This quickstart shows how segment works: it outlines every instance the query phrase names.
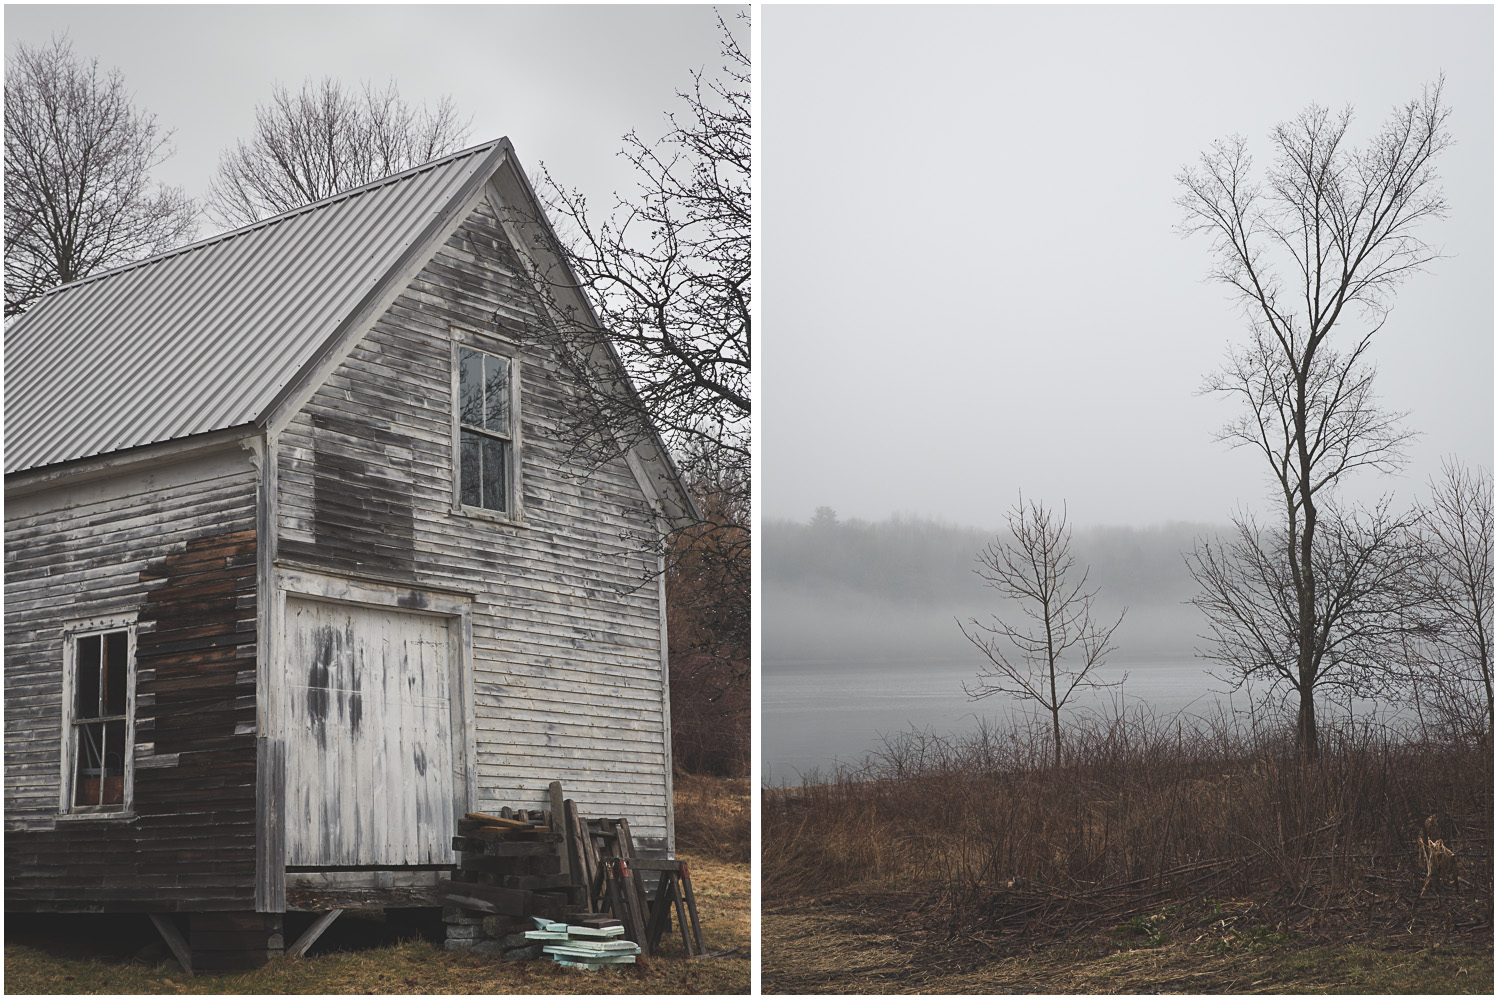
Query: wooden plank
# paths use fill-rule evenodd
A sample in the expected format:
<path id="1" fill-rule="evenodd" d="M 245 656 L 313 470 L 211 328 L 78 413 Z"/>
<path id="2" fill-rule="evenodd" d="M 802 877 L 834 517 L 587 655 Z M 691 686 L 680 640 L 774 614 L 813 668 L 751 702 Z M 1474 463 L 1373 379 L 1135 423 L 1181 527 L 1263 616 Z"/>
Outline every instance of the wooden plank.
<path id="1" fill-rule="evenodd" d="M 594 887 L 602 875 L 592 860 L 587 824 L 574 800 L 566 799 L 564 805 L 568 851 L 573 862 L 574 883 L 583 887 L 583 904 L 591 912 L 596 912 Z"/>
<path id="2" fill-rule="evenodd" d="M 471 812 L 464 815 L 467 820 L 475 821 L 482 826 L 497 827 L 502 829 L 531 831 L 537 829 L 532 822 Z"/>
<path id="3" fill-rule="evenodd" d="M 344 911 L 340 909 L 334 909 L 328 911 L 318 918 L 293 944 L 285 953 L 291 956 L 296 957 L 304 956 L 309 949 Z"/>
<path id="4" fill-rule="evenodd" d="M 701 928 L 696 907 L 689 866 L 683 859 L 680 863 L 680 878 L 682 895 L 685 899 L 689 913 L 692 932 L 697 945 L 697 953 L 702 955 L 705 951 Z"/>
<path id="5" fill-rule="evenodd" d="M 549 875 L 504 875 L 501 879 L 500 884 L 507 888 L 536 890 L 543 889 L 571 888 L 571 876 L 567 874 L 551 874 Z"/>
<path id="6" fill-rule="evenodd" d="M 193 976 L 191 951 L 170 917 L 155 912 L 148 915 L 152 922 L 171 951 L 186 975 Z"/>
<path id="7" fill-rule="evenodd" d="M 491 856 L 508 858 L 552 856 L 556 849 L 552 842 L 500 840 L 486 843 L 483 852 Z"/>
<path id="8" fill-rule="evenodd" d="M 468 906 L 470 901 L 479 900 L 489 904 L 485 911 L 509 916 L 526 917 L 532 914 L 533 894 L 530 890 L 509 888 L 478 883 L 468 883 L 443 880 L 438 885 L 439 898 L 452 905 Z"/>
<path id="9" fill-rule="evenodd" d="M 648 956 L 652 953 L 646 932 L 646 901 L 635 876 L 624 861 L 617 861 L 621 884 L 624 891 L 625 902 L 632 916 L 626 926 L 633 924 L 638 936 L 634 939 L 641 945 L 642 953 Z"/>
<path id="10" fill-rule="evenodd" d="M 635 895 L 633 881 L 627 868 L 616 859 L 607 859 L 602 864 L 606 891 L 611 911 L 624 924 L 626 937 L 640 945 L 642 954 L 649 956 L 648 939 L 643 912 Z"/>
<path id="11" fill-rule="evenodd" d="M 704 953 L 700 930 L 694 922 L 691 929 L 697 933 L 696 950 L 694 950 L 692 939 L 689 935 L 689 918 L 684 912 L 684 884 L 681 880 L 681 872 L 674 875 L 663 875 L 663 878 L 671 878 L 672 882 L 671 895 L 677 924 L 682 941 L 685 955 L 689 958 Z M 695 910 L 692 918 L 695 920 Z"/>
<path id="12" fill-rule="evenodd" d="M 553 827 L 564 835 L 564 847 L 559 853 L 561 861 L 561 873 L 571 881 L 572 863 L 571 852 L 566 841 L 567 829 L 563 792 L 560 780 L 552 780 L 548 786 L 548 793 Z"/>
<path id="13" fill-rule="evenodd" d="M 683 862 L 679 860 L 663 860 L 631 857 L 626 859 L 631 867 L 643 871 L 668 872 L 679 872 Z"/>
<path id="14" fill-rule="evenodd" d="M 635 856 L 636 852 L 628 820 L 622 817 L 616 820 L 616 834 L 618 849 L 618 858 L 631 858 Z M 648 897 L 641 870 L 629 865 L 636 888 L 637 898 L 643 907 Z"/>
<path id="15" fill-rule="evenodd" d="M 664 873 L 658 886 L 655 900 L 652 902 L 647 920 L 646 937 L 653 951 L 657 949 L 659 942 L 669 920 L 670 902 L 676 892 L 674 875 Z"/>
<path id="16" fill-rule="evenodd" d="M 459 833 L 466 837 L 491 843 L 498 841 L 539 843 L 559 843 L 562 839 L 562 835 L 527 825 L 515 828 L 509 827 L 481 826 L 465 826 L 464 821 L 459 821 Z"/>

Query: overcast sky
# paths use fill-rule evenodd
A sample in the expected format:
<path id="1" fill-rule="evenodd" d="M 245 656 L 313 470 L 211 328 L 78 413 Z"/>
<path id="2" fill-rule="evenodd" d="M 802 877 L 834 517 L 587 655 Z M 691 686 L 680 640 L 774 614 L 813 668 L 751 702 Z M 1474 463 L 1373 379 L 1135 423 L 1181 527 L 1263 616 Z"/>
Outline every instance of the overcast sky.
<path id="1" fill-rule="evenodd" d="M 714 71 L 722 64 L 715 11 L 709 6 L 217 6 L 21 6 L 6 4 L 4 18 L 6 53 L 20 43 L 44 45 L 53 34 L 67 32 L 77 54 L 121 70 L 140 107 L 155 113 L 161 125 L 175 130 L 176 153 L 157 170 L 157 178 L 202 198 L 222 151 L 252 133 L 256 104 L 268 104 L 277 81 L 299 90 L 304 79 L 332 76 L 355 89 L 364 79 L 383 86 L 391 78 L 412 104 L 451 95 L 463 119 L 472 115 L 468 146 L 508 135 L 533 181 L 543 160 L 560 183 L 583 190 L 596 210 L 612 205 L 611 192 L 634 190 L 629 168 L 617 154 L 622 134 L 634 129 L 650 140 L 668 129 L 664 115 L 681 104 L 674 94 L 691 86 L 690 69 Z M 719 7 L 731 25 L 737 6 Z M 215 227 L 205 221 L 199 236 L 211 235 Z M 748 32 L 741 22 L 738 33 L 747 46 Z"/>
<path id="2" fill-rule="evenodd" d="M 1232 407 L 1195 391 L 1245 329 L 1224 287 L 1207 284 L 1208 241 L 1178 236 L 1175 176 L 1216 138 L 1242 132 L 1266 164 L 1268 131 L 1312 102 L 1356 108 L 1359 141 L 1443 72 L 1455 146 L 1437 163 L 1452 210 L 1423 231 L 1448 256 L 1405 284 L 1377 344 L 1380 395 L 1421 433 L 1405 478 L 1361 476 L 1350 495 L 1365 499 L 1387 490 L 1407 501 L 1448 454 L 1491 468 L 1493 452 L 1493 28 L 1491 7 L 820 8 L 763 8 L 761 141 L 761 499 L 765 516 L 806 519 L 819 504 L 868 520 L 906 511 L 992 528 L 1022 488 L 1028 497 L 1069 503 L 1074 523 L 1144 525 L 1173 520 L 1224 522 L 1240 502 L 1263 510 L 1267 481 L 1253 455 L 1213 441 Z"/>

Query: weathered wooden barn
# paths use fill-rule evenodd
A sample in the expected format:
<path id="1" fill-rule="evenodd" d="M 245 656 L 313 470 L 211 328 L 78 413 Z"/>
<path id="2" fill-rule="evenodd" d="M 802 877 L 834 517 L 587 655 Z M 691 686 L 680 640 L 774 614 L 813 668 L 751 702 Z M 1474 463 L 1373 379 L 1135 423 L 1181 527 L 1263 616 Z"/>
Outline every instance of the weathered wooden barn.
<path id="1" fill-rule="evenodd" d="M 507 139 L 466 150 L 270 220 L 53 290 L 5 330 L 5 909 L 170 914 L 200 952 L 229 931 L 278 947 L 283 912 L 416 897 L 452 865 L 455 822 L 466 811 L 545 807 L 553 778 L 598 815 L 629 817 L 642 854 L 673 851 L 664 593 L 656 537 L 693 507 L 659 439 L 635 447 L 602 468 L 579 468 L 563 429 L 571 397 L 542 331 L 558 307 L 592 315 L 548 247 L 543 213 Z M 545 295 L 521 251 L 548 275 Z"/>

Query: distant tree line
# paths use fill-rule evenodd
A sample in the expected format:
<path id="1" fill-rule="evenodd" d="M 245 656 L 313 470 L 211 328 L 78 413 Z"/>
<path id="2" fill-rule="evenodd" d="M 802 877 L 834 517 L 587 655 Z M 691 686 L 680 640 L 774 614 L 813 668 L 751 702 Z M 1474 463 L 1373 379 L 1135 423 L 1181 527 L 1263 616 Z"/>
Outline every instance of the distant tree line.
<path id="1" fill-rule="evenodd" d="M 841 518 L 826 506 L 807 522 L 768 518 L 763 524 L 764 578 L 769 585 L 846 589 L 904 603 L 937 606 L 971 602 L 977 591 L 975 554 L 994 538 L 994 531 L 915 516 L 896 516 L 877 522 Z M 1107 593 L 1134 604 L 1184 602 L 1192 595 L 1192 582 L 1181 557 L 1199 537 L 1222 530 L 1216 526 L 1176 523 L 1148 527 L 1102 526 L 1077 528 L 1072 546 L 1080 561 L 1092 567 L 1092 579 Z"/>

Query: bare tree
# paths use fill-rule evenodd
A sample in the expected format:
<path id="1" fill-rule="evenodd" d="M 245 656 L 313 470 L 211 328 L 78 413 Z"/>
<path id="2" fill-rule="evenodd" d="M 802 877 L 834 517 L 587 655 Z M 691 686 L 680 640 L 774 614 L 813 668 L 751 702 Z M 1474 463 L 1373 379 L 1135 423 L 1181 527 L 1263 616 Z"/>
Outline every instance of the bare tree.
<path id="1" fill-rule="evenodd" d="M 1424 546 L 1419 575 L 1427 598 L 1418 635 L 1409 645 L 1410 665 L 1416 675 L 1418 703 L 1423 697 L 1437 704 L 1443 715 L 1471 727 L 1492 730 L 1494 714 L 1493 670 L 1494 568 L 1494 489 L 1492 472 L 1471 470 L 1454 460 L 1444 461 L 1441 477 L 1430 482 L 1430 498 L 1420 508 L 1420 529 Z"/>
<path id="2" fill-rule="evenodd" d="M 716 73 L 693 72 L 691 88 L 677 92 L 683 106 L 662 138 L 651 142 L 635 130 L 623 137 L 622 155 L 632 167 L 637 186 L 599 218 L 580 192 L 566 188 L 543 166 L 538 186 L 556 230 L 541 226 L 546 246 L 517 248 L 542 291 L 549 322 L 536 331 L 557 360 L 556 374 L 570 389 L 571 405 L 558 434 L 584 468 L 601 467 L 658 432 L 698 500 L 700 519 L 680 526 L 666 544 L 668 592 L 678 596 L 683 625 L 671 627 L 673 677 L 691 672 L 687 689 L 720 705 L 743 706 L 733 717 L 741 746 L 748 746 L 747 664 L 750 587 L 750 391 L 751 342 L 749 58 L 730 25 L 720 17 L 722 68 Z M 579 315 L 564 304 L 574 279 L 592 305 L 592 315 Z M 551 266 L 554 260 L 567 261 L 569 274 Z M 602 330 L 610 350 L 599 350 Z"/>
<path id="3" fill-rule="evenodd" d="M 382 92 L 366 81 L 357 93 L 345 90 L 338 81 L 327 77 L 315 84 L 309 78 L 295 95 L 285 85 L 276 84 L 270 105 L 256 106 L 256 135 L 223 153 L 212 185 L 208 212 L 215 221 L 230 227 L 248 224 L 310 203 L 460 149 L 466 138 L 470 123 L 460 120 L 450 97 L 444 97 L 433 107 L 414 107 L 401 98 L 393 81 Z"/>
<path id="4" fill-rule="evenodd" d="M 6 60 L 4 184 L 5 228 L 5 316 L 15 315 L 50 288 L 172 248 L 192 238 L 197 210 L 181 189 L 152 185 L 149 173 L 170 154 L 170 132 L 159 127 L 154 116 L 135 107 L 119 70 L 101 71 L 96 60 L 79 60 L 65 36 L 36 49 L 23 44 Z"/>
<path id="5" fill-rule="evenodd" d="M 983 653 L 991 666 L 979 672 L 977 683 L 964 689 L 972 700 L 1006 692 L 1037 703 L 1052 716 L 1055 762 L 1060 767 L 1062 743 L 1060 713 L 1078 688 L 1110 687 L 1090 675 L 1115 648 L 1109 643 L 1125 612 L 1106 626 L 1094 620 L 1093 601 L 1097 592 L 1085 590 L 1088 569 L 1075 573 L 1065 505 L 1059 517 L 1038 501 L 1027 505 L 1022 498 L 1008 514 L 1010 539 L 997 538 L 978 553 L 976 573 L 1005 599 L 1019 602 L 1020 625 L 1011 625 L 995 614 L 988 625 L 973 619 L 958 623 L 965 636 Z"/>
<path id="6" fill-rule="evenodd" d="M 1236 680 L 1263 679 L 1294 692 L 1299 701 L 1298 730 L 1309 749 L 1317 746 L 1317 726 L 1313 708 L 1317 693 L 1332 688 L 1366 697 L 1391 691 L 1401 682 L 1402 649 L 1419 631 L 1412 618 L 1426 600 L 1418 577 L 1424 553 L 1414 536 L 1415 516 L 1394 516 L 1385 502 L 1369 511 L 1345 510 L 1329 503 L 1323 507 L 1311 569 L 1317 582 L 1314 631 L 1309 670 L 1302 670 L 1299 636 L 1303 617 L 1287 554 L 1287 532 L 1283 526 L 1261 528 L 1250 514 L 1235 517 L 1236 532 L 1231 538 L 1202 541 L 1188 558 L 1188 568 L 1201 589 L 1193 601 L 1209 621 L 1207 657 L 1232 667 Z"/>
<path id="7" fill-rule="evenodd" d="M 543 168 L 542 187 L 551 216 L 559 221 L 561 245 L 552 250 L 566 259 L 586 292 L 632 383 L 626 392 L 599 367 L 592 349 L 599 336 L 588 318 L 553 309 L 557 353 L 577 403 L 571 440 L 595 447 L 594 460 L 606 460 L 657 428 L 687 473 L 698 462 L 737 467 L 736 480 L 748 489 L 751 342 L 749 57 L 721 17 L 723 68 L 716 76 L 694 73 L 683 114 L 669 116 L 671 128 L 659 142 L 649 142 L 633 131 L 624 137 L 622 155 L 633 165 L 638 184 L 634 197 L 617 195 L 609 217 L 596 220 L 581 192 L 565 189 Z M 747 495 L 734 505 L 748 510 Z"/>
<path id="8" fill-rule="evenodd" d="M 1222 439 L 1257 451 L 1268 467 L 1279 512 L 1283 585 L 1295 650 L 1294 688 L 1300 695 L 1297 736 L 1307 756 L 1317 753 L 1313 697 L 1327 633 L 1318 555 L 1319 509 L 1341 478 L 1360 469 L 1387 471 L 1401 467 L 1407 434 L 1399 425 L 1403 415 L 1383 411 L 1374 399 L 1369 349 L 1402 280 L 1438 256 L 1418 234 L 1420 223 L 1446 210 L 1432 162 L 1449 144 L 1440 80 L 1416 100 L 1395 111 L 1363 150 L 1348 140 L 1352 109 L 1334 115 L 1315 105 L 1271 133 L 1275 157 L 1263 183 L 1255 181 L 1245 139 L 1222 140 L 1179 176 L 1185 232 L 1206 234 L 1212 241 L 1215 279 L 1229 285 L 1251 323 L 1250 345 L 1233 352 L 1224 370 L 1208 379 L 1205 390 L 1239 398 L 1246 413 L 1225 428 Z M 1211 599 L 1203 604 L 1215 631 L 1234 631 L 1253 613 L 1271 614 L 1266 606 L 1221 607 Z M 1224 661 L 1246 675 L 1270 668 L 1254 656 Z M 1267 634 L 1282 625 L 1280 610 L 1254 625 Z M 1216 554 L 1229 559 L 1246 553 L 1231 545 Z M 1198 551 L 1197 569 L 1218 565 Z M 1210 595 L 1216 581 L 1198 578 Z M 1241 574 L 1264 577 L 1252 564 Z M 1226 655 L 1237 647 L 1233 643 L 1216 647 Z"/>
<path id="9" fill-rule="evenodd" d="M 750 655 L 751 651 L 749 510 L 729 508 L 748 493 L 740 484 L 704 477 L 701 467 L 689 485 L 704 521 L 674 534 L 669 545 L 666 576 L 673 757 L 679 769 L 736 776 L 750 773 Z"/>

